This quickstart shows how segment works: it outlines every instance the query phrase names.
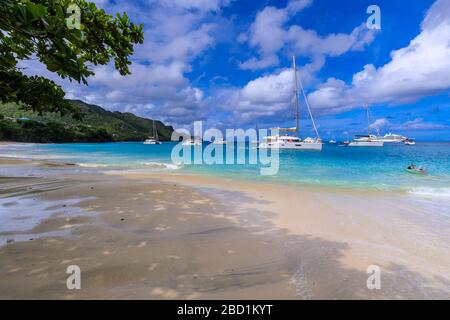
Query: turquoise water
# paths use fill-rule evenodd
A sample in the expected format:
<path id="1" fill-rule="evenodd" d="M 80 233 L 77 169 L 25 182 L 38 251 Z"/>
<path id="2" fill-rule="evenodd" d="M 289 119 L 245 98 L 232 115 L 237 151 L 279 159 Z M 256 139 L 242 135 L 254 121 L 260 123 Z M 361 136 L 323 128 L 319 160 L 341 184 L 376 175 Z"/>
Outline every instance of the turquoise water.
<path id="1" fill-rule="evenodd" d="M 141 143 L 115 143 L 87 144 L 16 144 L 0 146 L 0 156 L 54 160 L 78 163 L 84 170 L 132 170 L 184 172 L 228 177 L 251 180 L 295 183 L 348 188 L 389 189 L 413 190 L 418 193 L 446 196 L 450 195 L 450 143 L 418 143 L 414 146 L 406 146 L 402 144 L 388 144 L 382 148 L 356 148 L 325 144 L 322 152 L 306 151 L 280 151 L 279 160 L 280 167 L 277 176 L 260 176 L 260 165 L 208 165 L 204 164 L 194 165 L 177 165 L 171 162 L 171 152 L 176 143 L 165 143 L 161 145 L 145 145 Z M 425 166 L 428 175 L 416 175 L 408 173 L 405 169 L 411 162 Z M 253 147 L 246 145 L 247 153 Z"/>

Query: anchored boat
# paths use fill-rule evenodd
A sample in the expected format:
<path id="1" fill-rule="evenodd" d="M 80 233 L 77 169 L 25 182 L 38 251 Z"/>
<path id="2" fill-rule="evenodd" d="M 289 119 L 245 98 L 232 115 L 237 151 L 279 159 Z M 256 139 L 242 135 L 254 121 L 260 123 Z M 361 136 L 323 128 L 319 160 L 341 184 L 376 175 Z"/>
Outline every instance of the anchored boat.
<path id="1" fill-rule="evenodd" d="M 367 109 L 368 133 L 367 135 L 356 135 L 354 139 L 348 144 L 348 146 L 353 147 L 383 147 L 385 142 L 381 140 L 376 136 L 372 134 L 371 135 L 370 122 L 370 116 L 369 107 L 367 104 L 366 109 Z"/>
<path id="2" fill-rule="evenodd" d="M 155 125 L 155 121 L 153 119 L 153 135 L 144 141 L 144 144 L 149 144 L 154 145 L 161 144 L 161 142 L 159 140 L 157 130 Z"/>
<path id="3" fill-rule="evenodd" d="M 292 128 L 272 128 L 272 130 L 276 130 L 279 132 L 286 132 L 285 136 L 277 134 L 261 138 L 264 141 L 259 144 L 259 148 L 289 149 L 296 150 L 315 150 L 322 151 L 322 141 L 319 136 L 317 128 L 302 84 L 301 79 L 298 78 L 297 73 L 295 57 L 293 57 L 294 88 L 294 109 L 296 126 Z M 302 140 L 301 138 L 297 136 L 299 132 L 299 112 L 298 89 L 297 81 L 299 81 L 302 94 L 316 134 L 316 138 L 306 138 Z M 296 135 L 290 135 L 287 133 L 293 133 Z"/>

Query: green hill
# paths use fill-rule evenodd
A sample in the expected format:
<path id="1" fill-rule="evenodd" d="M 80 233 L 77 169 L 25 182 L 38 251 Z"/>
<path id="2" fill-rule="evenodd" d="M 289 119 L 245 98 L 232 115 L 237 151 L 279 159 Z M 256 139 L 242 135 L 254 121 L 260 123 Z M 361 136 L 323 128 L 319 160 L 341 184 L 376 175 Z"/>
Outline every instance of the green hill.
<path id="1" fill-rule="evenodd" d="M 58 143 L 65 142 L 97 142 L 120 141 L 144 141 L 153 131 L 153 123 L 151 119 L 142 118 L 130 113 L 113 112 L 105 110 L 99 106 L 87 104 L 78 100 L 70 100 L 71 103 L 79 108 L 84 114 L 82 122 L 75 120 L 68 115 L 61 118 L 59 114 L 47 113 L 42 115 L 29 111 L 21 110 L 19 105 L 11 103 L 5 104 L 0 104 L 0 140 L 28 142 L 54 142 Z M 173 130 L 172 126 L 166 126 L 160 121 L 155 120 L 155 124 L 160 140 L 165 141 L 169 141 Z"/>

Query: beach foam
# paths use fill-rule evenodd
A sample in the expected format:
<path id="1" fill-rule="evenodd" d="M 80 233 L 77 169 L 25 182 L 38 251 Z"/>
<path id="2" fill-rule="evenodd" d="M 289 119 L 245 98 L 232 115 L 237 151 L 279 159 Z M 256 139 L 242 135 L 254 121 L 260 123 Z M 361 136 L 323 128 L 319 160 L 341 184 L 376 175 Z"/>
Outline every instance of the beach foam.
<path id="1" fill-rule="evenodd" d="M 412 195 L 420 196 L 430 198 L 450 199 L 450 188 L 443 187 L 439 188 L 425 187 L 417 187 L 419 188 L 414 188 L 409 191 L 408 193 Z"/>
<path id="2" fill-rule="evenodd" d="M 181 169 L 182 166 L 174 164 L 167 163 L 153 162 L 140 162 L 140 164 L 150 167 L 171 170 L 176 170 Z"/>
<path id="3" fill-rule="evenodd" d="M 108 165 L 106 164 L 89 163 L 80 163 L 78 164 L 80 167 L 97 168 L 108 167 Z"/>

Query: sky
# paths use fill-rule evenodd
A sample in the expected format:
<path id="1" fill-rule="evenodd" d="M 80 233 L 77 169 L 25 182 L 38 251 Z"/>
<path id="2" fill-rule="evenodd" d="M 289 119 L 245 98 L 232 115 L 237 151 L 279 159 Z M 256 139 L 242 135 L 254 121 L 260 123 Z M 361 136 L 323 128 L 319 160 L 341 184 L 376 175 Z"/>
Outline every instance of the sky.
<path id="1" fill-rule="evenodd" d="M 178 128 L 190 128 L 194 120 L 203 120 L 206 127 L 224 128 L 268 128 L 274 126 L 293 126 L 292 90 L 293 86 L 292 55 L 297 59 L 298 73 L 322 138 L 346 139 L 367 131 L 366 105 L 370 105 L 370 128 L 383 134 L 389 132 L 401 133 L 419 140 L 450 140 L 450 0 L 377 0 L 340 0 L 280 0 L 96 0 L 95 3 L 109 13 L 126 12 L 133 22 L 144 24 L 145 44 L 137 46 L 132 58 L 131 75 L 122 78 L 111 64 L 93 67 L 96 76 L 89 77 L 89 87 L 59 79 L 34 60 L 21 62 L 26 73 L 48 76 L 64 87 L 68 98 L 79 99 L 111 110 L 132 112 L 140 116 L 159 119 Z M 366 22 L 370 15 L 366 11 L 371 4 L 379 5 L 381 16 L 381 29 L 368 29 Z M 300 136 L 312 136 L 311 123 L 308 118 L 304 99 L 300 99 Z"/>

